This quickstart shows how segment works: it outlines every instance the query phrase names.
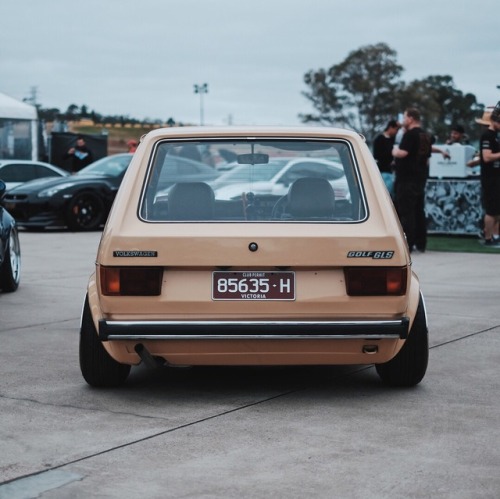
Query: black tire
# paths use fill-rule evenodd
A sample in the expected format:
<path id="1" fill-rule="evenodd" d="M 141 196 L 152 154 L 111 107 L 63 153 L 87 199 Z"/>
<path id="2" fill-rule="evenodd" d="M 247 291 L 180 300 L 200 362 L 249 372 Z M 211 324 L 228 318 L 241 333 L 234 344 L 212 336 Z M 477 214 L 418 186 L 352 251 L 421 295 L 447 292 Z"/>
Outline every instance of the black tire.
<path id="1" fill-rule="evenodd" d="M 413 325 L 405 342 L 402 348 L 395 357 L 386 363 L 375 365 L 377 372 L 384 383 L 391 386 L 402 387 L 409 387 L 417 385 L 423 378 L 427 369 L 429 352 L 428 333 L 425 309 L 422 297 L 420 299 Z"/>
<path id="2" fill-rule="evenodd" d="M 10 232 L 6 250 L 4 256 L 4 260 L 0 268 L 0 288 L 5 292 L 13 292 L 19 287 L 21 266 L 21 252 L 19 239 L 17 229 L 13 226 Z"/>
<path id="3" fill-rule="evenodd" d="M 80 336 L 79 355 L 80 361 L 80 368 L 85 381 L 90 385 L 94 387 L 115 387 L 123 384 L 128 376 L 132 366 L 119 363 L 112 358 L 106 351 L 98 337 L 96 329 L 93 322 L 87 297 L 83 309 Z"/>
<path id="4" fill-rule="evenodd" d="M 70 230 L 77 231 L 89 231 L 98 229 L 103 223 L 105 214 L 104 211 L 104 204 L 102 200 L 97 194 L 90 192 L 82 192 L 74 197 L 69 204 L 66 216 L 67 224 Z"/>

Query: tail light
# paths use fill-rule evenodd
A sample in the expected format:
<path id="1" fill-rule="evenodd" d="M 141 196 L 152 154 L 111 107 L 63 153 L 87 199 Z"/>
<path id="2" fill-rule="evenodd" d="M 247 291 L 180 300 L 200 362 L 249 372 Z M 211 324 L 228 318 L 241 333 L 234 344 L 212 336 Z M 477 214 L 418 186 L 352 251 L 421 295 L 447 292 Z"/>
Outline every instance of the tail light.
<path id="1" fill-rule="evenodd" d="M 110 296 L 156 296 L 160 295 L 162 282 L 163 270 L 161 267 L 108 267 L 100 266 L 100 282 L 103 295 Z"/>
<path id="2" fill-rule="evenodd" d="M 347 267 L 345 271 L 347 294 L 351 296 L 400 296 L 405 294 L 407 285 L 407 277 L 408 271 L 407 267 Z"/>

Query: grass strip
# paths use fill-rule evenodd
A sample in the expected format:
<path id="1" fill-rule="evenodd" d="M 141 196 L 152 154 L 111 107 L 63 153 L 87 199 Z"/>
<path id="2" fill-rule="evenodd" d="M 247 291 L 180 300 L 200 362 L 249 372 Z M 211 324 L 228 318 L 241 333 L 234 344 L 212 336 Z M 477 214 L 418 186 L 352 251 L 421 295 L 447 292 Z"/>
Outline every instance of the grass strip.
<path id="1" fill-rule="evenodd" d="M 459 252 L 478 253 L 495 253 L 500 254 L 500 246 L 497 248 L 486 247 L 478 237 L 474 236 L 435 235 L 428 234 L 427 249 L 433 251 Z"/>

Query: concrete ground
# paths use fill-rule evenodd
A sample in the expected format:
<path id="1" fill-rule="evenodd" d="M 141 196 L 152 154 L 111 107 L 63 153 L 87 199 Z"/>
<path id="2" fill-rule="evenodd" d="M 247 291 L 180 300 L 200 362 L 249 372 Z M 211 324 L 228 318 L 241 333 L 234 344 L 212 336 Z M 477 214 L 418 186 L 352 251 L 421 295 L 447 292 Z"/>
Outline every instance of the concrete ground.
<path id="1" fill-rule="evenodd" d="M 90 389 L 80 375 L 78 360 L 79 318 L 87 280 L 93 265 L 100 233 L 22 232 L 23 282 L 16 293 L 0 295 L 0 498 L 95 498 L 233 497 L 444 498 L 500 498 L 500 255 L 429 252 L 413 256 L 429 313 L 431 345 L 429 371 L 421 384 L 413 389 L 390 389 L 382 385 L 372 367 L 271 368 L 199 368 L 149 371 L 141 367 L 134 368 L 125 387 L 109 390 Z"/>

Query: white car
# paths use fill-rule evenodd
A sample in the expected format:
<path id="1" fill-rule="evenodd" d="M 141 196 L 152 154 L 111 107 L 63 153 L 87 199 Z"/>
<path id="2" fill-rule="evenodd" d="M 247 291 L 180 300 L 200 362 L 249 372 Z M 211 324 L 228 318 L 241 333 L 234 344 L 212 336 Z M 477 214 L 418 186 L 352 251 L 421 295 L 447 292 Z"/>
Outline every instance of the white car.
<path id="1" fill-rule="evenodd" d="M 219 199 L 235 199 L 249 193 L 258 194 L 266 194 L 284 196 L 288 191 L 290 185 L 299 178 L 308 177 L 326 178 L 332 185 L 337 201 L 346 200 L 349 192 L 342 163 L 326 159 L 307 157 L 279 157 L 270 159 L 268 164 L 262 165 L 240 164 L 231 170 L 224 173 L 215 181 L 210 184 Z"/>
<path id="2" fill-rule="evenodd" d="M 0 178 L 6 183 L 6 192 L 26 182 L 40 178 L 53 177 L 64 177 L 69 175 L 70 173 L 60 168 L 44 162 L 25 160 L 4 160 L 0 159 Z"/>

